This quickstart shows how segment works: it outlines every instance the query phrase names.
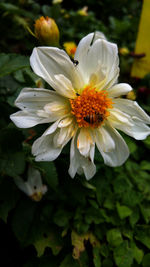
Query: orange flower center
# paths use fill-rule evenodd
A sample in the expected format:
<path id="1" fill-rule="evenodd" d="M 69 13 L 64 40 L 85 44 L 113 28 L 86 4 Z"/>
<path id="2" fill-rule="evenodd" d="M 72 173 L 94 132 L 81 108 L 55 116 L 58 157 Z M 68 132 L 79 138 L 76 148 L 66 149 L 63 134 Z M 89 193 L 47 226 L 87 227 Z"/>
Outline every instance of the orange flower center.
<path id="1" fill-rule="evenodd" d="M 90 86 L 86 86 L 82 92 L 81 96 L 77 94 L 77 97 L 74 99 L 70 99 L 71 109 L 71 113 L 75 116 L 79 127 L 90 127 L 95 128 L 100 126 L 109 115 L 109 109 L 112 108 L 112 104 L 113 104 L 112 100 L 108 97 L 108 93 L 104 90 L 100 91 L 101 92 L 96 91 L 96 88 L 91 88 Z"/>

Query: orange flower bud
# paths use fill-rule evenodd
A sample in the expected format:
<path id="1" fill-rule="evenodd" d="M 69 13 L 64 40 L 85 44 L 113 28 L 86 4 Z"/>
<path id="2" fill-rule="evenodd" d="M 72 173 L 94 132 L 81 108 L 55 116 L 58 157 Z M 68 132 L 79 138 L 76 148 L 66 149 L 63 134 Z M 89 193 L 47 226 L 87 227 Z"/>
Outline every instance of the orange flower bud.
<path id="1" fill-rule="evenodd" d="M 67 53 L 70 57 L 74 58 L 74 55 L 76 51 L 77 46 L 76 45 L 74 42 L 65 42 L 63 45 Z"/>
<path id="2" fill-rule="evenodd" d="M 40 44 L 51 46 L 59 46 L 59 30 L 54 20 L 53 19 L 48 17 L 48 15 L 45 19 L 43 16 L 36 20 L 34 27 L 35 27 L 34 30 L 36 38 L 42 43 Z"/>

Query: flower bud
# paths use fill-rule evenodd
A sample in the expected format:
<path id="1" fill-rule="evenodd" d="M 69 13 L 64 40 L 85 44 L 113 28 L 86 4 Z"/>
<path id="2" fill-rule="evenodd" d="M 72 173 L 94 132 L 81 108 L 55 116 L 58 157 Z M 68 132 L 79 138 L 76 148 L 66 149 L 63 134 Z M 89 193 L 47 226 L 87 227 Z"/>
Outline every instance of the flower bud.
<path id="1" fill-rule="evenodd" d="M 134 100 L 136 99 L 136 94 L 133 90 L 129 92 L 128 93 L 126 96 L 127 99 Z"/>
<path id="2" fill-rule="evenodd" d="M 85 6 L 83 8 L 77 11 L 77 15 L 78 14 L 81 16 L 88 16 L 88 8 L 89 7 Z"/>
<path id="3" fill-rule="evenodd" d="M 36 38 L 40 41 L 42 45 L 55 46 L 59 46 L 59 30 L 54 20 L 53 19 L 48 17 L 48 15 L 45 19 L 43 16 L 36 20 L 34 27 L 36 28 L 34 30 Z"/>
<path id="4" fill-rule="evenodd" d="M 20 177 L 18 176 L 14 178 L 15 183 L 21 191 L 22 191 L 29 197 L 36 202 L 41 200 L 43 196 L 47 191 L 48 190 L 47 186 L 42 183 L 42 180 L 40 172 L 36 169 L 32 167 L 29 167 L 28 170 L 28 174 L 27 181 L 25 181 Z"/>
<path id="5" fill-rule="evenodd" d="M 74 55 L 76 51 L 77 46 L 76 45 L 74 42 L 65 42 L 63 45 L 67 53 L 70 57 L 74 58 Z"/>
<path id="6" fill-rule="evenodd" d="M 124 56 L 128 55 L 130 51 L 129 50 L 127 47 L 123 47 L 119 49 L 119 53 Z"/>

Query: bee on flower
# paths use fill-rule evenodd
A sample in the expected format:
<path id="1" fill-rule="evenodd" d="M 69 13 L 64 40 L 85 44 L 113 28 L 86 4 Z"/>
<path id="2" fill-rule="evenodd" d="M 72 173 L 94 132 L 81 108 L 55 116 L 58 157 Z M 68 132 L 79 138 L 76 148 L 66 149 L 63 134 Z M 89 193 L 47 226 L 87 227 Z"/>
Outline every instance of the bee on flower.
<path id="1" fill-rule="evenodd" d="M 96 168 L 94 161 L 95 145 L 104 159 L 106 165 L 113 167 L 122 165 L 127 159 L 129 155 L 128 147 L 118 131 L 119 130 L 138 140 L 145 139 L 150 133 L 150 128 L 146 125 L 150 123 L 150 118 L 136 102 L 128 99 L 121 98 L 122 95 L 128 94 L 132 89 L 130 85 L 126 83 L 117 83 L 119 72 L 119 62 L 117 45 L 106 40 L 103 34 L 99 32 L 89 34 L 82 39 L 77 47 L 74 59 L 78 64 L 73 63 L 65 51 L 54 47 L 38 47 L 34 49 L 30 59 L 31 66 L 34 72 L 48 83 L 55 91 L 39 88 L 23 88 L 14 104 L 22 110 L 11 115 L 11 119 L 19 128 L 28 128 L 40 124 L 47 123 L 49 128 L 33 143 L 32 152 L 36 161 L 53 161 L 59 156 L 64 146 L 71 140 L 69 174 L 73 178 L 76 173 L 80 174 L 84 173 L 87 180 L 91 178 L 96 174 Z"/>
<path id="2" fill-rule="evenodd" d="M 21 177 L 15 177 L 15 179 L 14 180 L 19 189 L 22 191 L 33 200 L 38 202 L 39 201 L 41 200 L 43 196 L 47 191 L 47 186 L 42 184 L 42 181 L 40 172 L 36 169 L 32 167 L 29 167 L 28 171 L 27 180 L 28 181 L 24 181 Z"/>

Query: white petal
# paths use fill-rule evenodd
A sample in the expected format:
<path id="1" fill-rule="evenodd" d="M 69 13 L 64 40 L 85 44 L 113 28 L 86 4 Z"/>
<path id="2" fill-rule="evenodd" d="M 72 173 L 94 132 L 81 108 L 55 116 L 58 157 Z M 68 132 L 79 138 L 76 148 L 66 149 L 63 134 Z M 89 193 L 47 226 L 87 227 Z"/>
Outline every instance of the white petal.
<path id="1" fill-rule="evenodd" d="M 68 100 L 67 100 L 63 97 L 52 91 L 44 89 L 33 88 L 24 88 L 20 93 L 15 103 L 17 107 L 21 108 L 24 111 L 20 111 L 11 115 L 10 117 L 13 122 L 17 125 L 17 127 L 23 128 L 27 128 L 32 127 L 38 124 L 50 122 L 52 122 L 61 118 L 69 112 L 70 112 L 70 108 Z"/>
<path id="2" fill-rule="evenodd" d="M 98 39 L 106 39 L 106 38 L 102 32 L 100 32 L 96 31 L 98 32 L 88 34 L 88 35 L 81 39 L 81 41 L 80 41 L 76 50 L 75 57 L 75 59 L 82 59 L 82 57 L 85 52 L 86 55 L 91 45 Z"/>
<path id="3" fill-rule="evenodd" d="M 47 186 L 42 184 L 42 181 L 40 172 L 36 169 L 32 167 L 29 167 L 28 172 L 28 179 L 27 183 L 30 187 L 32 192 L 32 194 L 30 194 L 31 196 L 35 194 L 40 193 L 45 194 L 47 191 Z"/>
<path id="4" fill-rule="evenodd" d="M 86 128 L 81 128 L 80 132 L 77 139 L 77 146 L 82 156 L 83 155 L 84 157 L 88 157 L 89 155 L 90 149 L 92 145 L 94 145 L 92 138 L 90 134 L 89 130 L 85 129 Z"/>
<path id="5" fill-rule="evenodd" d="M 58 85 L 55 89 L 59 94 L 68 98 L 74 99 L 76 96 L 75 90 L 73 88 L 71 81 L 67 79 L 64 75 L 60 74 L 58 75 L 56 75 L 54 76 L 57 81 L 57 85 Z"/>
<path id="6" fill-rule="evenodd" d="M 76 129 L 73 124 L 71 124 L 67 127 L 60 128 L 56 135 L 54 137 L 53 141 L 56 147 L 59 146 L 57 147 L 61 146 L 65 146 L 73 136 L 76 130 Z"/>
<path id="7" fill-rule="evenodd" d="M 114 125 L 126 124 L 124 125 L 128 126 L 132 126 L 133 124 L 133 119 L 132 121 L 131 116 L 123 112 L 116 108 L 114 108 L 110 110 L 110 114 L 107 119 L 108 119 L 108 121 Z"/>
<path id="8" fill-rule="evenodd" d="M 22 128 L 29 128 L 39 124 L 46 123 L 50 122 L 50 119 L 48 118 L 42 118 L 38 116 L 37 115 L 37 114 L 32 112 L 32 113 L 27 112 L 23 111 L 19 111 L 15 113 L 10 116 L 10 118 L 14 123 L 17 127 Z"/>
<path id="9" fill-rule="evenodd" d="M 120 83 L 120 84 L 115 85 L 110 89 L 108 91 L 110 97 L 117 97 L 123 95 L 125 95 L 132 90 L 132 87 L 128 84 L 124 83 Z"/>
<path id="10" fill-rule="evenodd" d="M 142 122 L 145 123 L 150 124 L 150 118 L 145 112 L 138 104 L 136 101 L 133 101 L 125 99 L 115 99 L 114 102 L 115 102 L 114 106 L 118 109 L 130 115 L 132 119 L 138 119 Z"/>
<path id="11" fill-rule="evenodd" d="M 47 129 L 43 134 L 43 136 L 49 135 L 55 132 L 59 124 L 60 120 L 58 120 L 49 127 Z"/>
<path id="12" fill-rule="evenodd" d="M 57 101 L 54 101 L 45 105 L 44 108 L 45 113 L 48 114 L 51 119 L 53 119 L 53 121 L 59 118 L 61 118 L 65 116 L 70 114 L 70 105 L 68 101 L 66 100 L 68 99 L 61 99 Z"/>
<path id="13" fill-rule="evenodd" d="M 24 109 L 35 110 L 43 109 L 43 108 L 46 104 L 50 102 L 62 100 L 62 97 L 58 95 L 55 91 L 39 88 L 25 88 L 21 90 L 21 91 L 15 102 L 15 105 L 21 109 L 24 110 Z"/>
<path id="14" fill-rule="evenodd" d="M 37 47 L 39 48 L 34 48 L 34 49 L 30 58 L 30 63 L 32 68 L 37 75 L 41 77 L 54 88 L 54 89 L 58 87 L 57 81 L 54 76 L 58 74 L 62 74 L 63 75 L 72 82 L 74 88 L 79 88 L 83 86 L 82 79 L 80 75 L 72 62 L 69 57 L 64 51 L 57 48 L 51 47 Z"/>
<path id="15" fill-rule="evenodd" d="M 74 120 L 73 117 L 69 116 L 61 120 L 58 126 L 59 128 L 66 127 L 72 123 L 73 123 Z"/>
<path id="16" fill-rule="evenodd" d="M 128 135 L 136 139 L 137 140 L 142 140 L 146 138 L 150 133 L 150 129 L 146 124 L 141 122 L 140 120 L 136 119 L 131 119 L 126 122 L 125 119 L 126 114 L 124 112 L 124 117 L 122 117 L 122 120 L 112 120 L 110 115 L 109 117 L 109 120 L 112 126 L 113 127 L 117 129 L 122 131 Z"/>
<path id="17" fill-rule="evenodd" d="M 79 61 L 78 68 L 80 72 L 81 72 L 84 79 L 85 84 L 90 83 L 93 78 L 93 73 L 97 78 L 98 79 L 95 78 L 97 84 L 95 85 L 97 86 L 101 89 L 105 87 L 109 87 L 114 83 L 116 82 L 118 76 L 119 70 L 118 65 L 119 63 L 117 46 L 116 45 L 105 40 L 99 38 L 91 44 L 93 36 L 93 34 L 90 34 L 83 38 L 80 42 L 75 55 L 75 59 Z"/>
<path id="18" fill-rule="evenodd" d="M 36 169 L 32 167 L 29 167 L 28 172 L 28 179 L 27 181 L 33 189 L 34 192 L 35 188 L 34 188 L 36 185 L 36 189 L 41 187 L 42 185 L 42 181 L 40 172 Z"/>
<path id="19" fill-rule="evenodd" d="M 103 127 L 101 127 L 96 130 L 95 131 L 96 143 L 99 149 L 105 152 L 110 152 L 114 150 L 115 148 L 115 143 L 108 131 Z"/>
<path id="20" fill-rule="evenodd" d="M 80 160 L 81 160 L 81 163 L 80 164 L 82 168 L 84 173 L 87 180 L 89 180 L 95 175 L 96 171 L 96 167 L 94 163 L 94 162 L 91 161 L 90 157 L 86 158 L 82 156 Z"/>
<path id="21" fill-rule="evenodd" d="M 149 136 L 150 134 L 150 127 L 149 127 L 145 124 L 141 122 L 134 120 L 134 124 L 130 130 L 126 128 L 123 131 L 130 136 L 131 136 L 138 140 L 143 140 Z"/>
<path id="22" fill-rule="evenodd" d="M 125 142 L 119 133 L 114 129 L 112 127 L 107 125 L 106 127 L 105 125 L 105 129 L 110 137 L 111 141 L 109 140 L 108 142 L 108 138 L 102 138 L 104 137 L 99 138 L 99 141 L 96 137 L 96 144 L 104 160 L 104 163 L 109 166 L 113 167 L 118 166 L 120 166 L 125 162 L 129 155 L 129 151 L 127 146 Z M 113 149 L 109 151 L 108 146 L 112 147 L 110 144 L 112 143 L 113 141 L 115 145 L 114 149 Z"/>
<path id="23" fill-rule="evenodd" d="M 21 191 L 23 191 L 26 195 L 31 196 L 33 193 L 32 189 L 28 183 L 24 181 L 21 177 L 17 176 L 19 177 L 15 177 L 14 180 L 15 183 Z"/>
<path id="24" fill-rule="evenodd" d="M 38 161 L 52 161 L 56 159 L 59 155 L 60 154 L 63 147 L 55 147 L 54 143 L 53 142 L 54 135 L 57 133 L 55 131 L 54 133 L 49 135 L 43 136 L 42 136 L 39 138 L 33 143 L 32 150 L 33 155 L 36 156 L 35 160 Z"/>
<path id="25" fill-rule="evenodd" d="M 74 135 L 74 136 L 71 143 L 70 156 L 70 161 L 69 174 L 73 179 L 77 171 L 80 175 L 83 171 L 87 180 L 91 179 L 95 174 L 96 172 L 96 167 L 94 164 L 93 160 L 94 150 L 94 146 L 91 147 L 92 151 L 90 152 L 90 156 L 86 158 L 87 157 L 82 156 L 77 148 L 77 136 Z"/>

